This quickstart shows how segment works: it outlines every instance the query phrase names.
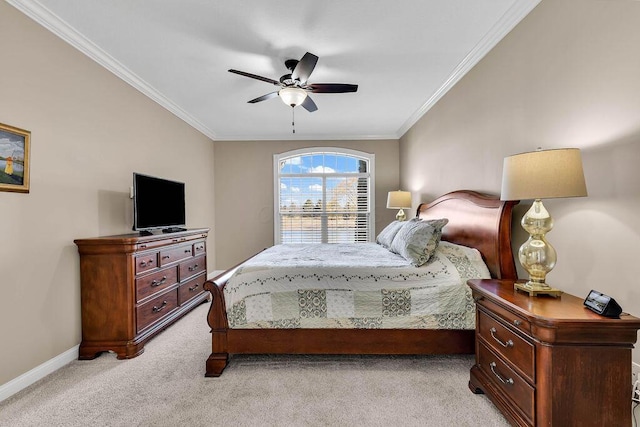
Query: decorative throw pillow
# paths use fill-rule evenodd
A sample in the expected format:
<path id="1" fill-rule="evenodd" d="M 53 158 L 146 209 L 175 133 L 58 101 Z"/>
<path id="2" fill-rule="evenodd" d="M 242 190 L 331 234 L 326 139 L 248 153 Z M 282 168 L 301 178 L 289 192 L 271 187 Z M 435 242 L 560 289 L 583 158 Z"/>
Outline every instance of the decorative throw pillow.
<path id="1" fill-rule="evenodd" d="M 415 218 L 405 222 L 395 236 L 389 250 L 400 255 L 417 267 L 421 266 L 427 262 L 436 250 L 442 235 L 442 228 L 449 222 L 446 218 L 434 220 L 420 220 Z"/>
<path id="2" fill-rule="evenodd" d="M 391 223 L 382 230 L 378 235 L 376 239 L 376 242 L 388 250 L 390 248 L 393 240 L 397 233 L 400 229 L 405 223 L 397 220 Z"/>

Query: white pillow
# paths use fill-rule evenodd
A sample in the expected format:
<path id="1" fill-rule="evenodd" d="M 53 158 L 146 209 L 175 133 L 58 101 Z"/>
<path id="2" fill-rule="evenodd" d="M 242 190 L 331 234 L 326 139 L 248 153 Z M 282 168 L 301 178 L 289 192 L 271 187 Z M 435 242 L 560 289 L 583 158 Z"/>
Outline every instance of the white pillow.
<path id="1" fill-rule="evenodd" d="M 376 242 L 388 250 L 390 248 L 393 240 L 396 235 L 400 229 L 405 223 L 397 220 L 391 223 L 384 228 L 378 235 L 376 239 Z"/>
<path id="2" fill-rule="evenodd" d="M 405 222 L 396 234 L 389 249 L 390 251 L 400 255 L 417 267 L 426 263 L 431 257 L 437 248 L 442 235 L 442 229 L 448 222 L 447 218 L 432 220 L 420 220 L 416 218 Z"/>

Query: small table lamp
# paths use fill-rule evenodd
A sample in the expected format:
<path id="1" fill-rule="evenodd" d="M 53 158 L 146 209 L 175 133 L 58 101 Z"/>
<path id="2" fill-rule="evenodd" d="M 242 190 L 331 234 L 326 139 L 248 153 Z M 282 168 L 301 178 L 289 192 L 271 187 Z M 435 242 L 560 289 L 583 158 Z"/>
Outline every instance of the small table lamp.
<path id="1" fill-rule="evenodd" d="M 406 208 L 411 208 L 412 204 L 411 199 L 411 193 L 408 191 L 388 191 L 387 208 L 392 209 L 399 209 L 399 210 L 395 218 L 400 221 L 406 221 L 406 215 L 403 209 Z"/>
<path id="2" fill-rule="evenodd" d="M 504 159 L 501 196 L 501 200 L 521 200 L 534 199 L 531 207 L 521 220 L 521 225 L 530 235 L 528 239 L 519 249 L 519 260 L 523 267 L 529 274 L 528 283 L 516 283 L 514 288 L 527 292 L 531 296 L 542 294 L 558 296 L 563 292 L 546 284 L 546 274 L 554 268 L 557 258 L 555 249 L 547 242 L 545 236 L 553 227 L 553 220 L 543 205 L 541 199 L 552 198 L 587 196 L 580 150 L 568 149 L 541 150 L 511 156 Z"/>

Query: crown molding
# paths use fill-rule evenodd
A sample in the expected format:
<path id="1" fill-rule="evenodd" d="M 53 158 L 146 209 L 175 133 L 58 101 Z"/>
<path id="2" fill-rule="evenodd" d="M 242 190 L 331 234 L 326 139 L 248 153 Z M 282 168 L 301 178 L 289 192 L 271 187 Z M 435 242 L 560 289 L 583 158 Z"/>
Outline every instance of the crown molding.
<path id="1" fill-rule="evenodd" d="M 465 58 L 459 63 L 450 76 L 443 84 L 402 126 L 397 132 L 396 139 L 400 139 L 413 125 L 437 103 L 466 73 L 470 70 L 510 32 L 525 16 L 539 4 L 541 0 L 517 0 L 505 13 L 501 18 L 485 35 L 475 46 Z"/>
<path id="2" fill-rule="evenodd" d="M 353 134 L 343 135 L 332 135 L 328 136 L 324 134 L 297 134 L 279 134 L 268 136 L 263 136 L 257 137 L 254 135 L 235 135 L 231 136 L 219 135 L 215 140 L 222 141 L 330 141 L 371 140 L 396 140 L 400 139 L 394 134 L 384 135 Z"/>
<path id="3" fill-rule="evenodd" d="M 10 4 L 23 13 L 84 54 L 176 116 L 211 139 L 217 138 L 213 131 L 189 114 L 178 105 L 173 102 L 152 86 L 74 29 L 54 13 L 35 0 L 5 0 Z"/>
<path id="4" fill-rule="evenodd" d="M 218 135 L 137 75 L 74 29 L 63 20 L 36 0 L 5 0 L 10 4 L 78 50 L 194 128 L 213 140 L 256 140 L 249 135 L 228 137 L 224 135 Z M 449 77 L 427 101 L 408 118 L 395 134 L 387 135 L 336 135 L 329 137 L 317 135 L 260 137 L 259 140 L 353 140 L 357 139 L 368 140 L 399 139 L 425 114 L 470 70 L 507 34 L 532 10 L 539 4 L 541 0 L 517 0 L 458 65 Z"/>

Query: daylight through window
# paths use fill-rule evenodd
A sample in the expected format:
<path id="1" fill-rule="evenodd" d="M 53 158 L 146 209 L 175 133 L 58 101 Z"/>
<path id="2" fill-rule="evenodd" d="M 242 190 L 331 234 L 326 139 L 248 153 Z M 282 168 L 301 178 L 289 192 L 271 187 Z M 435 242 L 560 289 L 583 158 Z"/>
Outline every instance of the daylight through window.
<path id="1" fill-rule="evenodd" d="M 374 155 L 353 150 L 328 148 L 314 148 L 294 151 L 274 156 L 275 180 L 275 243 L 343 243 L 366 242 L 371 240 L 373 223 L 372 205 L 373 183 Z"/>

